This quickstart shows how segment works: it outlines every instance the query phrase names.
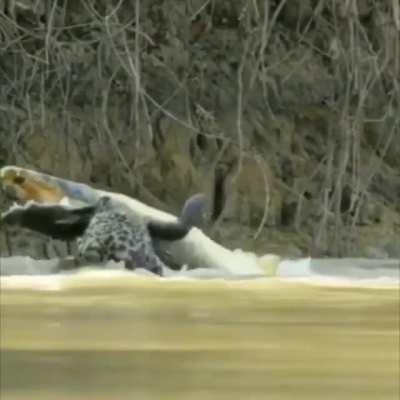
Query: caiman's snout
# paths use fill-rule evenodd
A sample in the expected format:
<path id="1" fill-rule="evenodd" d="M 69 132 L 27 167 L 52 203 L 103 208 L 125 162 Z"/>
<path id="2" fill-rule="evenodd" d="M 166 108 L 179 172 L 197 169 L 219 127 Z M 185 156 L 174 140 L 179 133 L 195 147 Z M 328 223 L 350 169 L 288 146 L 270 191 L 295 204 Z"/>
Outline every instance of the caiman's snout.
<path id="1" fill-rule="evenodd" d="M 0 187 L 11 186 L 16 194 L 19 201 L 24 203 L 31 200 L 38 203 L 59 204 L 63 199 L 67 199 L 77 205 L 82 205 L 93 204 L 98 200 L 99 196 L 96 190 L 87 185 L 59 178 L 43 173 L 16 166 L 5 166 L 0 169 Z"/>
<path id="2" fill-rule="evenodd" d="M 14 170 L 10 168 L 2 168 L 0 171 L 0 181 L 2 192 L 10 199 L 15 201 L 23 200 L 23 195 L 24 191 L 22 186 L 26 181 L 25 177 L 19 175 L 17 170 Z"/>
<path id="3" fill-rule="evenodd" d="M 25 177 L 12 174 L 9 173 L 8 175 L 4 174 L 0 174 L 0 181 L 1 185 L 0 188 L 7 197 L 12 200 L 21 200 L 20 195 L 22 194 L 21 192 L 22 186 L 26 180 Z"/>
<path id="4" fill-rule="evenodd" d="M 8 196 L 10 196 L 24 202 L 31 200 L 42 203 L 58 203 L 64 196 L 60 189 L 41 179 L 33 173 L 28 170 L 11 166 L 0 168 L 0 184 L 6 192 Z"/>

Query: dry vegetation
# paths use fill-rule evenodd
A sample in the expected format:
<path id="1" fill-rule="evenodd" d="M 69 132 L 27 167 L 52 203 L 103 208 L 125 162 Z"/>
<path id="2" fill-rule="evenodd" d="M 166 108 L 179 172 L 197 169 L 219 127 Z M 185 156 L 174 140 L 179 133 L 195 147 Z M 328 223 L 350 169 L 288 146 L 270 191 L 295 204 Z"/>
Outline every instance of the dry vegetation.
<path id="1" fill-rule="evenodd" d="M 17 164 L 129 193 L 155 205 L 176 210 L 189 193 L 208 189 L 214 196 L 213 215 L 217 222 L 212 233 L 228 244 L 234 235 L 243 244 L 245 232 L 250 232 L 252 246 L 268 250 L 268 243 L 291 241 L 305 253 L 340 255 L 362 253 L 361 249 L 380 237 L 383 244 L 397 242 L 400 228 L 400 8 L 398 0 L 264 0 L 111 1 L 107 0 L 10 0 L 0 3 L 0 156 L 2 164 Z"/>

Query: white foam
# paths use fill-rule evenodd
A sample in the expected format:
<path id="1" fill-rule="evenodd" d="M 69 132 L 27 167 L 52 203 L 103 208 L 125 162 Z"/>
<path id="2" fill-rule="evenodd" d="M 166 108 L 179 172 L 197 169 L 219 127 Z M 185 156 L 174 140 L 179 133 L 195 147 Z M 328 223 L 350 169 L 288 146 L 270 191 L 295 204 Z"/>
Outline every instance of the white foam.
<path id="1" fill-rule="evenodd" d="M 235 275 L 226 270 L 203 268 L 178 271 L 167 270 L 162 278 L 145 270 L 139 269 L 133 272 L 125 270 L 121 263 L 115 263 L 111 262 L 101 268 L 93 266 L 67 271 L 62 273 L 54 274 L 54 268 L 60 260 L 34 260 L 27 257 L 0 258 L 2 266 L 6 260 L 8 273 L 12 266 L 20 266 L 19 271 L 15 270 L 15 275 L 0 277 L 0 288 L 52 291 L 62 290 L 68 287 L 81 284 L 106 287 L 115 284 L 126 284 L 140 280 L 157 280 L 165 283 L 177 281 L 200 281 L 207 279 L 230 281 L 235 280 L 264 283 L 271 281 L 271 277 L 264 275 Z M 303 283 L 327 286 L 342 286 L 378 288 L 400 288 L 400 268 L 397 260 L 372 260 L 352 259 L 340 260 L 328 259 L 322 260 L 306 258 L 298 260 L 283 260 L 277 265 L 276 274 L 272 279 L 286 282 Z M 235 251 L 240 259 L 243 254 L 239 251 Z M 354 267 L 347 268 L 350 262 Z M 40 269 L 43 275 L 37 275 Z M 322 269 L 323 273 L 319 273 L 318 269 Z M 358 270 L 358 276 L 354 272 Z M 35 271 L 36 275 L 31 272 Z"/>
<path id="2" fill-rule="evenodd" d="M 302 258 L 304 259 L 290 260 L 284 260 L 280 261 L 276 272 L 277 276 L 284 277 L 304 277 L 312 275 L 310 267 L 311 267 L 311 258 Z"/>

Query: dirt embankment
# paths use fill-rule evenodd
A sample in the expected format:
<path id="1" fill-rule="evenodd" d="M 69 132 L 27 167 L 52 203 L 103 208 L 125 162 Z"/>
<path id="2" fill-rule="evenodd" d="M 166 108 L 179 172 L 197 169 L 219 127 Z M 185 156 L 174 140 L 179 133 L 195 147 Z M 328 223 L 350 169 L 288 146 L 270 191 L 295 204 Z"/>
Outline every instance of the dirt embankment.
<path id="1" fill-rule="evenodd" d="M 126 193 L 165 210 L 177 212 L 186 197 L 197 191 L 206 190 L 213 200 L 212 213 L 215 222 L 209 234 L 228 246 L 297 256 L 302 254 L 400 257 L 400 11 L 396 2 L 377 2 L 365 0 L 342 2 L 308 0 L 276 1 L 149 1 L 43 2 L 17 0 L 3 3 L 0 10 L 1 69 L 0 80 L 0 163 L 31 167 L 57 175 Z M 0 241 L 2 252 L 24 253 L 35 251 L 36 256 L 52 255 L 55 247 L 37 237 L 33 245 L 18 232 L 3 231 Z M 56 246 L 61 255 L 65 253 L 65 246 Z"/>

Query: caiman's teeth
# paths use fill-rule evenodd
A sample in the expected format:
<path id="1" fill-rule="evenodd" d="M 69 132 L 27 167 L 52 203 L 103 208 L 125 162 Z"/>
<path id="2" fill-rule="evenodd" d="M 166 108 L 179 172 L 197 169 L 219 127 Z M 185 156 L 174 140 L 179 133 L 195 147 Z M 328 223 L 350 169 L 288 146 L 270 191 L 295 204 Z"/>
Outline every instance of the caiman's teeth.
<path id="1" fill-rule="evenodd" d="M 8 210 L 4 213 L 2 214 L 4 214 L 17 209 L 21 209 L 22 208 L 18 203 L 14 202 Z M 2 216 L 3 218 L 3 215 Z"/>
<path id="2" fill-rule="evenodd" d="M 61 205 L 65 205 L 67 206 L 71 205 L 71 203 L 68 197 L 66 196 L 65 196 L 60 200 L 59 204 Z"/>

